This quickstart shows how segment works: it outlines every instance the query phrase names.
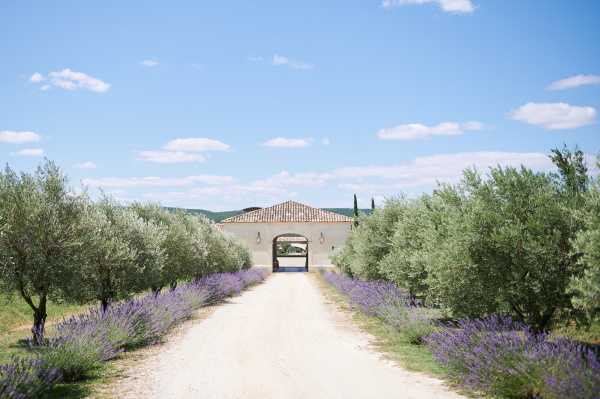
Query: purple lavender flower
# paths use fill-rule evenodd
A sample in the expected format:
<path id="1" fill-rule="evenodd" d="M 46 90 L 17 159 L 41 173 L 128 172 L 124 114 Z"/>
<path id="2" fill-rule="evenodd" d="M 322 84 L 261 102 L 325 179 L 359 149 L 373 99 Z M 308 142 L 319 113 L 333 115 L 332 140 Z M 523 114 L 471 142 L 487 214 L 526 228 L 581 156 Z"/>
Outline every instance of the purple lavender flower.
<path id="1" fill-rule="evenodd" d="M 25 399 L 34 397 L 38 397 L 50 390 L 53 385 L 60 381 L 61 375 L 57 369 L 49 368 L 41 359 L 28 359 L 13 357 L 9 363 L 0 366 L 0 398 L 13 399 Z"/>

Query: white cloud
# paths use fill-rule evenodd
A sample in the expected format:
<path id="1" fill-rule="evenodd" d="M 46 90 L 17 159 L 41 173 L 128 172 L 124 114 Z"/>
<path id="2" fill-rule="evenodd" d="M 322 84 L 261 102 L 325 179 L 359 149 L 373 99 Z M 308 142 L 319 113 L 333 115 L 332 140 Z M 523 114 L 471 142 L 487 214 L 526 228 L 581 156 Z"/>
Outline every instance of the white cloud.
<path id="1" fill-rule="evenodd" d="M 565 129 L 576 128 L 593 123 L 597 114 L 596 110 L 592 107 L 573 106 L 566 103 L 527 103 L 509 114 L 512 119 L 553 130 L 558 129 Z"/>
<path id="2" fill-rule="evenodd" d="M 310 145 L 312 139 L 306 139 L 302 138 L 300 139 L 277 137 L 267 141 L 263 143 L 263 146 L 269 147 L 280 148 L 304 148 Z"/>
<path id="3" fill-rule="evenodd" d="M 285 56 L 275 54 L 272 59 L 272 64 L 276 66 L 287 66 L 293 69 L 306 70 L 313 69 L 315 65 L 305 62 L 301 61 L 293 60 Z"/>
<path id="4" fill-rule="evenodd" d="M 79 169 L 96 169 L 97 167 L 97 166 L 94 162 L 90 161 L 86 161 L 86 162 L 79 163 L 75 165 L 74 166 Z"/>
<path id="5" fill-rule="evenodd" d="M 40 88 L 40 90 L 45 91 L 49 90 L 52 87 L 49 85 L 42 85 Z"/>
<path id="6" fill-rule="evenodd" d="M 43 149 L 39 148 L 26 148 L 28 149 L 23 149 L 15 153 L 17 155 L 22 156 L 26 156 L 35 157 L 41 156 L 45 155 Z"/>
<path id="7" fill-rule="evenodd" d="M 484 173 L 490 168 L 498 165 L 518 167 L 522 165 L 537 171 L 553 170 L 554 166 L 546 154 L 542 153 L 496 152 L 490 151 L 441 154 L 419 157 L 396 164 L 360 165 L 343 167 L 331 170 L 293 173 L 285 170 L 267 177 L 243 182 L 239 182 L 230 176 L 208 175 L 177 177 L 111 177 L 96 179 L 86 179 L 82 182 L 88 186 L 115 190 L 154 189 L 150 192 L 146 191 L 129 197 L 133 199 L 142 198 L 165 202 L 169 205 L 178 206 L 199 207 L 240 208 L 251 205 L 268 205 L 298 196 L 304 190 L 328 190 L 337 188 L 345 191 L 363 193 L 371 197 L 393 196 L 403 192 L 410 196 L 433 189 L 438 182 L 455 183 L 459 181 L 465 168 L 474 167 Z M 593 159 L 588 153 L 585 158 Z"/>
<path id="8" fill-rule="evenodd" d="M 255 62 L 260 62 L 264 61 L 264 58 L 262 56 L 258 56 L 252 55 L 247 57 L 248 61 Z"/>
<path id="9" fill-rule="evenodd" d="M 295 197 L 300 189 L 322 189 L 326 187 L 335 187 L 352 192 L 362 192 L 376 197 L 396 195 L 406 190 L 413 193 L 432 189 L 439 182 L 455 183 L 460 179 L 465 168 L 474 167 L 483 172 L 489 167 L 500 165 L 505 166 L 518 166 L 522 164 L 535 170 L 548 170 L 554 167 L 546 154 L 537 153 L 487 152 L 471 152 L 466 153 L 442 154 L 420 157 L 399 164 L 391 165 L 352 166 L 321 172 L 313 172 L 291 173 L 285 170 L 266 178 L 250 181 L 246 183 L 238 183 L 232 180 L 219 185 L 192 185 L 188 178 L 180 179 L 162 179 L 149 183 L 144 181 L 144 186 L 164 187 L 168 184 L 181 188 L 181 191 L 153 192 L 142 194 L 147 199 L 166 201 L 172 204 L 197 204 L 200 200 L 204 204 L 212 201 L 216 204 L 230 203 L 229 207 L 244 207 L 250 204 L 267 205 Z"/>
<path id="10" fill-rule="evenodd" d="M 382 5 L 385 8 L 389 8 L 406 5 L 418 5 L 434 3 L 438 5 L 443 11 L 453 13 L 470 13 L 474 12 L 475 8 L 474 3 L 470 0 L 383 0 Z"/>
<path id="11" fill-rule="evenodd" d="M 547 88 L 547 89 L 552 91 L 569 89 L 587 85 L 600 85 L 600 75 L 581 75 L 581 74 L 562 79 L 551 83 Z"/>
<path id="12" fill-rule="evenodd" d="M 192 154 L 179 151 L 141 151 L 137 153 L 137 159 L 139 160 L 152 162 L 166 164 L 184 163 L 195 162 L 203 162 L 207 159 L 201 155 L 197 154 Z"/>
<path id="13" fill-rule="evenodd" d="M 230 176 L 208 175 L 198 175 L 194 176 L 188 176 L 180 178 L 166 178 L 153 176 L 141 177 L 128 177 L 124 178 L 114 177 L 110 177 L 95 179 L 89 178 L 81 180 L 85 186 L 97 188 L 114 188 L 118 189 L 131 188 L 154 187 L 184 187 L 193 186 L 197 184 L 204 184 L 212 186 L 231 184 L 235 180 Z"/>
<path id="14" fill-rule="evenodd" d="M 67 68 L 60 71 L 50 72 L 47 78 L 44 78 L 41 74 L 36 73 L 31 76 L 30 81 L 35 83 L 39 83 L 47 79 L 52 86 L 58 87 L 70 91 L 79 89 L 88 90 L 99 93 L 104 93 L 110 89 L 111 85 L 99 79 L 90 76 L 84 73 L 74 71 Z M 50 85 L 45 85 L 40 88 L 45 91 L 50 88 Z"/>
<path id="15" fill-rule="evenodd" d="M 164 150 L 159 150 L 139 151 L 137 154 L 137 159 L 156 163 L 169 164 L 195 162 L 204 162 L 206 157 L 198 153 L 202 152 L 217 151 L 226 151 L 230 149 L 230 146 L 220 141 L 206 138 L 180 138 L 169 141 L 164 147 Z"/>
<path id="16" fill-rule="evenodd" d="M 422 139 L 434 136 L 451 136 L 460 135 L 467 131 L 474 131 L 483 129 L 483 124 L 475 121 L 472 121 L 462 124 L 454 122 L 445 122 L 432 126 L 428 126 L 418 123 L 400 125 L 395 127 L 382 129 L 377 132 L 378 138 L 385 140 L 409 140 Z"/>
<path id="17" fill-rule="evenodd" d="M 38 83 L 44 80 L 44 78 L 42 74 L 36 72 L 29 78 L 30 82 L 34 83 Z"/>
<path id="18" fill-rule="evenodd" d="M 477 131 L 482 130 L 486 127 L 481 122 L 475 121 L 470 121 L 463 124 L 462 125 L 463 130 L 468 131 Z"/>
<path id="19" fill-rule="evenodd" d="M 159 65 L 159 61 L 154 59 L 148 59 L 144 60 L 139 64 L 145 67 L 154 67 Z"/>
<path id="20" fill-rule="evenodd" d="M 37 142 L 41 139 L 40 135 L 34 132 L 28 131 L 0 131 L 0 143 L 22 144 L 23 143 Z"/>
<path id="21" fill-rule="evenodd" d="M 544 169 L 553 166 L 546 154 L 538 153 L 483 152 L 469 152 L 465 153 L 444 154 L 419 157 L 411 161 L 396 165 L 381 166 L 347 167 L 334 170 L 331 174 L 338 179 L 353 179 L 376 178 L 397 182 L 398 187 L 412 187 L 428 185 L 433 185 L 438 181 L 457 181 L 464 169 L 472 167 L 482 170 L 492 166 L 500 165 L 505 166 L 518 166 L 522 164 L 533 169 Z"/>
<path id="22" fill-rule="evenodd" d="M 329 146 L 331 144 L 331 140 L 329 138 L 325 137 L 326 138 L 322 138 L 321 143 L 325 146 Z"/>
<path id="23" fill-rule="evenodd" d="M 168 142 L 164 148 L 169 151 L 197 152 L 218 151 L 226 151 L 230 149 L 229 145 L 217 140 L 206 138 L 178 138 Z"/>

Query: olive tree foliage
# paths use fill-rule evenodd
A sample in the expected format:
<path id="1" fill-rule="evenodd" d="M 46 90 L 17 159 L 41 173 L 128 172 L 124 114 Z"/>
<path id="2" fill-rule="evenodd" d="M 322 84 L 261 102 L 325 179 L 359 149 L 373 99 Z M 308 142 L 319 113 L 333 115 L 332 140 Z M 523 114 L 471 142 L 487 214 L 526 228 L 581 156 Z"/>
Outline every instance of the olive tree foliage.
<path id="1" fill-rule="evenodd" d="M 0 287 L 9 294 L 18 292 L 33 311 L 33 324 L 32 331 L 34 343 L 43 343 L 47 311 L 46 307 L 48 298 L 59 300 L 63 299 L 77 272 L 81 256 L 82 243 L 81 236 L 81 223 L 84 213 L 86 200 L 84 196 L 75 194 L 68 189 L 66 177 L 53 162 L 47 160 L 33 173 L 17 173 L 7 166 L 0 176 Z"/>
<path id="2" fill-rule="evenodd" d="M 363 214 L 359 217 L 358 222 L 354 227 L 349 239 L 343 250 L 335 255 L 333 261 L 343 269 L 349 271 L 351 275 L 366 279 L 378 279 L 383 277 L 378 264 L 389 252 L 392 246 L 392 237 L 394 233 L 394 228 L 405 210 L 405 201 L 401 199 L 391 199 L 386 202 L 384 207 L 377 209 L 369 216 Z"/>
<path id="3" fill-rule="evenodd" d="M 454 251 L 462 252 L 465 263 L 459 267 L 432 263 L 433 278 L 441 282 L 435 294 L 458 315 L 475 316 L 492 313 L 508 313 L 540 330 L 546 329 L 559 313 L 571 305 L 567 287 L 571 277 L 581 271 L 577 259 L 572 254 L 571 241 L 575 234 L 572 211 L 563 204 L 561 191 L 547 174 L 537 173 L 525 168 L 498 168 L 491 169 L 488 178 L 483 179 L 474 172 L 466 172 L 462 185 L 468 195 L 459 211 L 460 217 L 455 222 L 464 232 L 462 238 L 452 238 Z M 464 290 L 469 291 L 467 303 L 456 302 L 455 296 L 464 295 Z M 453 276 L 455 284 L 443 283 Z M 431 260 L 444 258 L 435 253 Z M 473 307 L 477 299 L 475 295 L 479 297 L 480 304 Z"/>
<path id="4" fill-rule="evenodd" d="M 145 221 L 159 226 L 165 232 L 161 244 L 161 248 L 164 255 L 163 266 L 152 285 L 152 289 L 156 292 L 160 291 L 165 285 L 174 288 L 179 280 L 184 280 L 193 278 L 197 269 L 201 269 L 205 261 L 203 257 L 207 250 L 203 242 L 199 240 L 197 226 L 181 212 L 170 212 L 156 204 L 146 204 L 134 203 L 131 207 L 135 213 Z"/>
<path id="5" fill-rule="evenodd" d="M 198 279 L 212 273 L 218 272 L 237 271 L 251 266 L 251 258 L 250 253 L 238 240 L 219 231 L 214 224 L 204 217 L 200 217 L 179 211 L 171 212 L 155 204 L 146 204 L 134 203 L 131 207 L 137 215 L 146 221 L 154 224 L 164 230 L 164 235 L 161 246 L 164 256 L 163 265 L 159 277 L 153 287 L 156 292 L 168 284 L 174 288 L 179 280 Z"/>
<path id="6" fill-rule="evenodd" d="M 83 256 L 79 284 L 74 285 L 72 296 L 86 302 L 92 299 L 98 300 L 101 304 L 103 310 L 107 309 L 109 303 L 116 299 L 124 298 L 132 292 L 135 277 L 138 273 L 137 266 L 134 261 L 135 252 L 128 244 L 125 231 L 132 221 L 125 210 L 119 208 L 106 198 L 96 204 L 91 204 L 87 207 L 84 220 L 84 234 L 83 239 L 86 245 L 82 248 Z"/>
<path id="7" fill-rule="evenodd" d="M 70 297 L 83 302 L 98 300 L 105 311 L 111 302 L 129 297 L 134 293 L 150 288 L 159 280 L 164 262 L 163 250 L 161 246 L 165 236 L 165 231 L 154 223 L 143 220 L 131 209 L 121 206 L 106 196 L 96 203 L 87 205 L 83 226 L 83 238 L 85 245 L 82 250 L 83 258 L 78 284 L 74 285 Z"/>
<path id="8" fill-rule="evenodd" d="M 492 168 L 485 176 L 474 170 L 466 170 L 460 183 L 455 185 L 441 185 L 430 195 L 414 200 L 390 200 L 370 216 L 363 216 L 358 227 L 353 230 L 343 250 L 332 259 L 344 272 L 365 279 L 385 279 L 393 282 L 429 304 L 446 310 L 454 317 L 480 317 L 495 313 L 507 314 L 530 325 L 537 330 L 545 330 L 561 318 L 573 316 L 573 304 L 589 314 L 598 314 L 599 274 L 598 269 L 599 249 L 600 204 L 597 180 L 591 188 L 583 154 L 578 149 L 572 152 L 566 148 L 553 151 L 551 157 L 558 169 L 558 173 L 539 173 L 523 167 Z"/>
<path id="9" fill-rule="evenodd" d="M 428 301 L 429 284 L 427 280 L 428 272 L 428 266 L 431 262 L 429 255 L 431 251 L 431 246 L 437 244 L 441 220 L 437 214 L 440 201 L 429 196 L 424 196 L 416 200 L 397 202 L 397 206 L 405 208 L 394 228 L 390 243 L 391 248 L 388 254 L 382 258 L 379 264 L 379 272 L 385 279 L 393 282 L 398 286 L 407 290 L 412 297 Z"/>
<path id="10" fill-rule="evenodd" d="M 573 298 L 572 300 L 575 308 L 583 312 L 586 317 L 586 321 L 597 320 L 600 316 L 600 178 L 596 177 L 592 183 L 585 196 L 585 203 L 582 212 L 579 214 L 584 227 L 578 234 L 574 242 L 575 251 L 580 255 L 579 261 L 583 268 L 582 274 L 578 276 L 573 277 L 570 287 Z M 597 161 L 597 166 L 600 170 L 600 156 Z"/>

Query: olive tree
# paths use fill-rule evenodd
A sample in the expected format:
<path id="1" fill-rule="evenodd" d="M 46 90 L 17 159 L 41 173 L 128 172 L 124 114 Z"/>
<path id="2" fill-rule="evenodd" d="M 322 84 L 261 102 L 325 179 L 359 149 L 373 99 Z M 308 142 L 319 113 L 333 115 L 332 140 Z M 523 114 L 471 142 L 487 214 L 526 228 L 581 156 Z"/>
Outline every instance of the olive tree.
<path id="1" fill-rule="evenodd" d="M 134 203 L 131 207 L 139 217 L 158 226 L 164 231 L 161 246 L 163 257 L 163 265 L 152 289 L 157 293 L 168 284 L 171 288 L 175 288 L 179 280 L 192 279 L 203 262 L 203 254 L 206 249 L 204 245 L 197 237 L 198 229 L 191 217 L 180 211 L 176 212 L 170 212 L 156 204 L 146 204 Z"/>
<path id="2" fill-rule="evenodd" d="M 135 285 L 141 273 L 141 268 L 135 263 L 136 253 L 134 249 L 128 245 L 128 233 L 136 222 L 137 215 L 118 206 L 108 199 L 104 198 L 100 201 L 87 207 L 84 222 L 84 233 L 83 238 L 86 244 L 82 251 L 83 259 L 81 266 L 82 271 L 79 284 L 74 287 L 73 296 L 84 302 L 94 299 L 99 301 L 104 312 L 107 308 L 113 300 L 125 298 L 135 291 Z"/>
<path id="3" fill-rule="evenodd" d="M 31 308 L 33 312 L 33 324 L 32 331 L 34 343 L 41 344 L 44 339 L 45 322 L 47 315 L 47 302 L 49 298 L 62 299 L 79 271 L 78 265 L 81 258 L 82 241 L 80 228 L 86 201 L 85 196 L 77 195 L 67 189 L 67 178 L 53 162 L 46 160 L 33 174 L 25 173 L 17 174 L 8 165 L 0 175 L 0 265 L 0 287 L 9 294 L 17 292 Z"/>
<path id="4" fill-rule="evenodd" d="M 578 233 L 574 243 L 575 251 L 580 256 L 579 261 L 583 269 L 581 275 L 573 277 L 570 287 L 571 292 L 574 296 L 572 302 L 577 309 L 583 312 L 588 322 L 600 317 L 600 178 L 596 178 L 587 192 L 585 196 L 585 205 L 580 215 L 584 228 Z M 600 158 L 598 161 L 598 167 L 600 170 Z"/>
<path id="5" fill-rule="evenodd" d="M 571 277 L 577 274 L 580 268 L 572 254 L 571 240 L 574 236 L 572 213 L 564 202 L 564 197 L 551 176 L 524 168 L 498 168 L 492 168 L 488 177 L 484 180 L 476 172 L 466 172 L 462 185 L 466 198 L 460 206 L 456 207 L 449 231 L 448 245 L 441 245 L 433 249 L 431 270 L 438 281 L 436 288 L 444 303 L 449 305 L 457 315 L 475 316 L 495 312 L 508 313 L 540 330 L 546 330 L 558 312 L 570 306 L 570 297 L 566 289 Z M 452 263 L 445 261 L 446 257 L 452 258 Z M 461 297 L 466 301 L 456 301 Z"/>
<path id="6" fill-rule="evenodd" d="M 428 197 L 414 201 L 406 201 L 401 217 L 395 225 L 390 241 L 391 249 L 389 253 L 380 260 L 379 267 L 380 274 L 388 280 L 393 282 L 398 286 L 406 289 L 415 298 L 423 299 L 427 297 L 428 286 L 427 282 L 428 248 L 427 248 L 429 229 L 431 222 L 431 213 L 425 204 L 429 201 Z"/>

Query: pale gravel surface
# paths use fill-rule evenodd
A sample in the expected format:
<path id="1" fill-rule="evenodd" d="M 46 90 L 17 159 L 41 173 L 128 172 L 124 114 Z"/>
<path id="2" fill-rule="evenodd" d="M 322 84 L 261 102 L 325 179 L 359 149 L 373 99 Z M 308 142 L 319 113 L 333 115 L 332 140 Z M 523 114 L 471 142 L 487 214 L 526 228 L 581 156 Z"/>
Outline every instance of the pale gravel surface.
<path id="1" fill-rule="evenodd" d="M 135 398 L 205 398 L 209 399 L 328 398 L 349 399 L 353 398 L 454 399 L 464 398 L 445 387 L 441 381 L 416 373 L 405 371 L 370 348 L 370 336 L 361 332 L 351 324 L 349 317 L 327 301 L 317 286 L 313 276 L 303 273 L 277 273 L 268 278 L 266 282 L 219 306 L 203 320 L 196 321 L 170 337 L 168 342 L 144 356 L 110 389 L 112 396 L 120 399 Z"/>

